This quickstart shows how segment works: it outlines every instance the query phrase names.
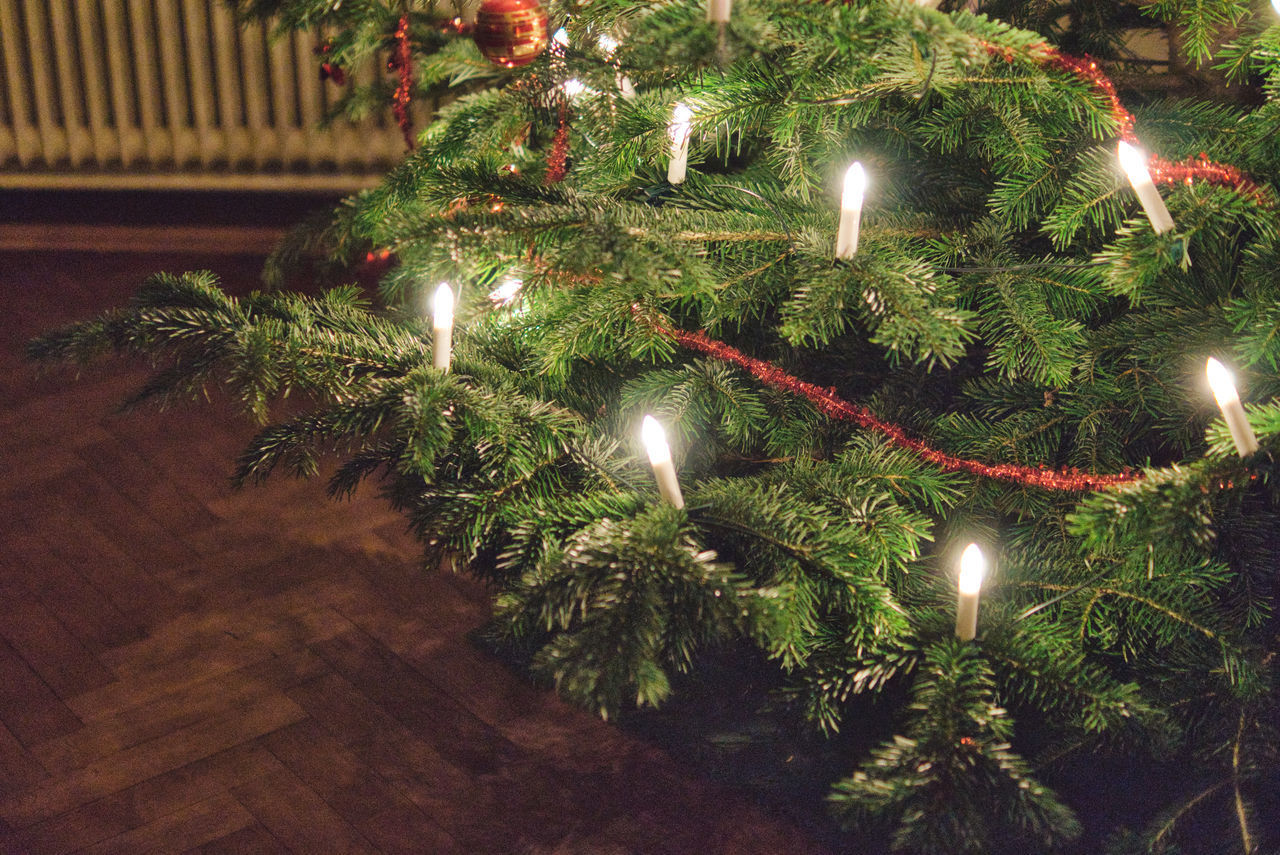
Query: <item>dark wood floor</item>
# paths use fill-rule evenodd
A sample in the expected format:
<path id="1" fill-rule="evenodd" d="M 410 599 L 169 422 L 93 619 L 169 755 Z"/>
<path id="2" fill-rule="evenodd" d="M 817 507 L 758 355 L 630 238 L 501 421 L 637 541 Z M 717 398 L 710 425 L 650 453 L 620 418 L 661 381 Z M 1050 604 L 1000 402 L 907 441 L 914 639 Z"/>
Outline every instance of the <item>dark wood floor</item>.
<path id="1" fill-rule="evenodd" d="M 422 571 L 400 520 L 369 495 L 343 505 L 327 502 L 318 484 L 285 480 L 235 493 L 225 484 L 230 462 L 252 428 L 220 404 L 162 413 L 117 414 L 113 407 L 141 376 L 136 367 L 113 363 L 72 381 L 67 374 L 38 378 L 19 354 L 29 334 L 123 301 L 148 270 L 213 267 L 235 283 L 252 283 L 258 261 L 247 257 L 0 252 L 0 653 L 0 849 L 7 853 L 262 852 L 575 853 L 817 853 L 819 848 L 788 825 L 705 781 L 667 755 L 531 686 L 469 643 L 466 636 L 487 614 L 485 590 L 465 577 Z"/>

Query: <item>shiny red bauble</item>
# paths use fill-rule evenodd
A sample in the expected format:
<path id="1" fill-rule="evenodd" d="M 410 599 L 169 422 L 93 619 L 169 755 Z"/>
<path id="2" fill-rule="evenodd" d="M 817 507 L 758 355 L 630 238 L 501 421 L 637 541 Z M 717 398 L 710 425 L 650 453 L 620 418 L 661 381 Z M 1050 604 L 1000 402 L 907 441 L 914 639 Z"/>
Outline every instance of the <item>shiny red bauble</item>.
<path id="1" fill-rule="evenodd" d="M 547 12 L 538 0 L 484 0 L 479 7 L 473 35 L 475 43 L 483 55 L 493 63 L 509 68 L 525 65 L 531 62 L 548 47 Z"/>

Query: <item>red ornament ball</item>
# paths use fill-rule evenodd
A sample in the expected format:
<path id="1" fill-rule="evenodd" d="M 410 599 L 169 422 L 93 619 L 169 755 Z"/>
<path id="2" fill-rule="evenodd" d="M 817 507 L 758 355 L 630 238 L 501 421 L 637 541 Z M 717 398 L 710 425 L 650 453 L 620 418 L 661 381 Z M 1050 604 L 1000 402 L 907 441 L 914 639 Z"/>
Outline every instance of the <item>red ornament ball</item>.
<path id="1" fill-rule="evenodd" d="M 538 0 L 484 0 L 479 7 L 473 35 L 477 47 L 488 60 L 503 67 L 512 68 L 529 64 L 548 47 L 547 18 L 546 11 Z"/>

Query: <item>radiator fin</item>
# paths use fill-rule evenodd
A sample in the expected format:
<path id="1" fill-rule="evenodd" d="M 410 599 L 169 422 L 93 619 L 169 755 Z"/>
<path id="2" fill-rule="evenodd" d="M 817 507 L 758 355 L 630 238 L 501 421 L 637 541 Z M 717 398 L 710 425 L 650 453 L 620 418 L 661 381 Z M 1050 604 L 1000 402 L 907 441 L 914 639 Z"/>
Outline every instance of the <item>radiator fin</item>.
<path id="1" fill-rule="evenodd" d="M 352 187 L 366 184 L 403 156 L 403 140 L 387 116 L 376 116 L 355 125 L 338 120 L 327 129 L 318 127 L 341 90 L 319 78 L 315 32 L 272 37 L 259 25 L 243 26 L 222 0 L 0 0 L 0 186 L 267 186 Z M 386 72 L 372 59 L 366 67 L 348 71 L 349 79 L 369 81 Z"/>

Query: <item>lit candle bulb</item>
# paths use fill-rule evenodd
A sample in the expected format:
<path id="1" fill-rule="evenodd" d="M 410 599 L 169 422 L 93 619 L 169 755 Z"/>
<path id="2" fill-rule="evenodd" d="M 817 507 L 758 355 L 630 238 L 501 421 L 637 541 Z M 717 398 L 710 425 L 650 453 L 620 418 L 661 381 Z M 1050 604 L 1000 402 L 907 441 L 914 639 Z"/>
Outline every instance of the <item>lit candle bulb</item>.
<path id="1" fill-rule="evenodd" d="M 1153 182 L 1147 167 L 1147 160 L 1144 154 L 1133 146 L 1121 140 L 1118 145 L 1118 155 L 1120 163 L 1130 182 L 1155 232 L 1159 234 L 1172 230 L 1174 223 L 1167 208 Z"/>
<path id="2" fill-rule="evenodd" d="M 708 0 L 707 11 L 707 21 L 714 23 L 722 23 L 726 24 L 730 21 L 731 13 L 732 0 Z"/>
<path id="3" fill-rule="evenodd" d="M 672 184 L 682 183 L 686 178 L 692 110 L 684 104 L 679 103 L 674 106 L 672 122 L 669 127 L 669 134 L 671 142 L 671 155 L 668 171 L 668 182 Z"/>
<path id="4" fill-rule="evenodd" d="M 454 302 L 454 294 L 447 283 L 440 283 L 434 295 L 432 308 L 433 326 L 433 367 L 448 372 L 450 368 Z"/>
<path id="5" fill-rule="evenodd" d="M 1212 391 L 1221 410 L 1239 454 L 1243 458 L 1256 452 L 1259 448 L 1256 437 L 1248 421 L 1242 406 L 1231 373 L 1217 360 L 1211 357 L 1207 360 L 1206 371 Z"/>
<path id="6" fill-rule="evenodd" d="M 503 278 L 500 284 L 488 294 L 490 301 L 499 306 L 506 306 L 511 304 L 518 296 L 523 286 L 523 280 L 509 276 Z"/>
<path id="7" fill-rule="evenodd" d="M 641 437 L 654 472 L 660 494 L 669 503 L 678 509 L 685 506 L 664 430 L 660 423 L 651 416 L 646 415 L 642 422 Z"/>
<path id="8" fill-rule="evenodd" d="M 841 203 L 841 210 L 836 243 L 836 257 L 840 259 L 852 258 L 856 253 L 858 248 L 862 205 L 867 181 L 865 172 L 860 162 L 853 162 L 845 173 Z"/>
<path id="9" fill-rule="evenodd" d="M 958 599 L 955 634 L 961 641 L 971 641 L 976 635 L 979 594 L 986 567 L 985 557 L 976 543 L 971 543 L 965 548 L 960 561 L 960 571 L 958 583 Z"/>

